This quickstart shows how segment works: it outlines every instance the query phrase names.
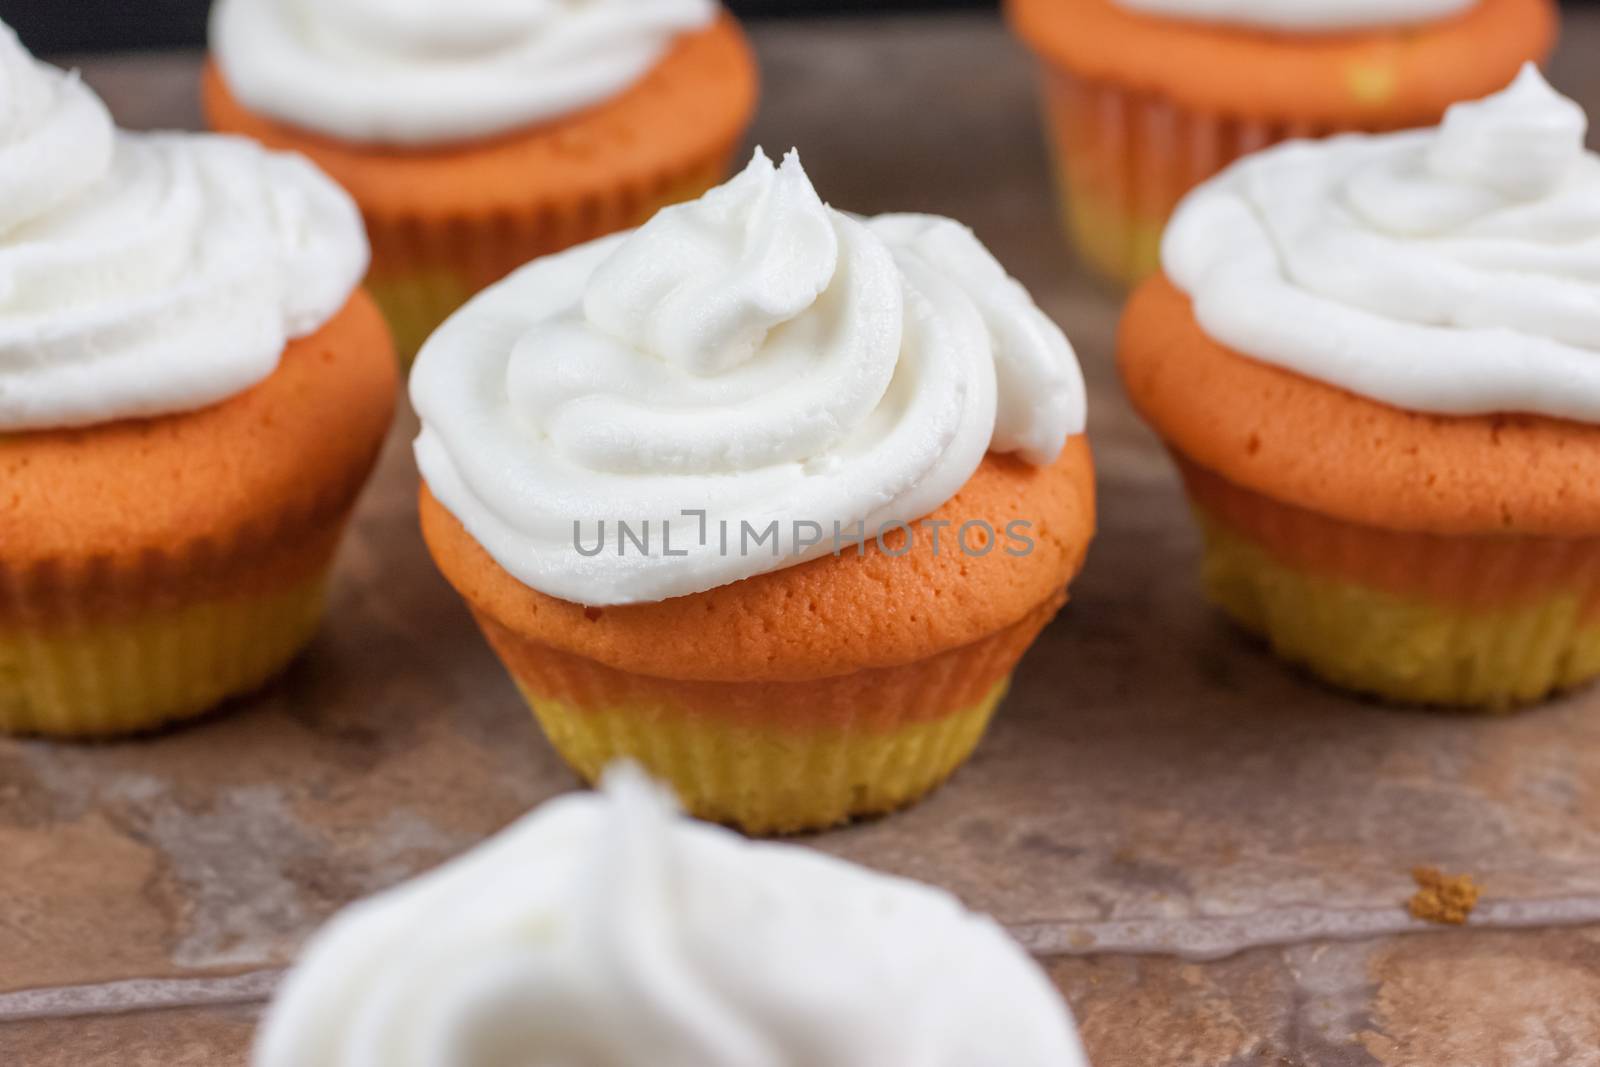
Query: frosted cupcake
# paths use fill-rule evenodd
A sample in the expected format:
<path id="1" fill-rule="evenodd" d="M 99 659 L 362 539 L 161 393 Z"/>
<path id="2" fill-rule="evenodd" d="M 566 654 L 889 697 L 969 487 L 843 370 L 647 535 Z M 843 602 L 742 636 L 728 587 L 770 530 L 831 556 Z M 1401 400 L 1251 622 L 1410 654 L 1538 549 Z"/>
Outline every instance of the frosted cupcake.
<path id="1" fill-rule="evenodd" d="M 339 533 L 391 419 L 396 377 L 388 334 L 376 307 L 356 289 L 368 259 L 359 214 L 346 194 L 304 160 L 231 138 L 117 132 L 100 101 L 76 77 L 35 62 L 0 25 L 0 732 L 80 736 L 135 731 L 198 713 L 266 681 L 307 642 L 320 616 L 325 579 Z"/>
<path id="2" fill-rule="evenodd" d="M 1056 152 L 1065 214 L 1080 254 L 1102 273 L 1133 284 L 1157 270 L 1160 233 L 1180 197 L 1242 155 L 1287 139 L 1327 136 L 1350 131 L 1379 132 L 1436 124 L 1449 104 L 1494 92 L 1509 82 L 1523 62 L 1545 58 L 1555 38 L 1558 15 L 1554 0 L 1007 0 L 1010 21 L 1041 62 L 1049 134 Z"/>
<path id="3" fill-rule="evenodd" d="M 1529 67 L 1507 92 L 1451 109 L 1440 129 L 1288 145 L 1245 160 L 1186 199 L 1165 239 L 1164 274 L 1138 290 L 1125 316 L 1120 346 L 1122 373 L 1135 405 L 1171 446 L 1206 534 L 1205 582 L 1212 598 L 1286 657 L 1338 685 L 1398 701 L 1504 710 L 1600 674 L 1600 280 L 1600 159 L 1584 151 L 1585 116 Z"/>
<path id="4" fill-rule="evenodd" d="M 606 793 L 555 799 L 490 841 L 430 874 L 346 909 L 311 941 L 265 1018 L 252 1061 L 256 1067 L 388 1067 L 591 1064 L 613 1067 L 983 1067 L 1085 1067 L 1069 1014 L 1044 974 L 992 920 L 969 913 L 949 894 L 792 846 L 760 844 L 676 816 L 667 798 L 637 773 L 621 767 L 607 775 Z"/>
<path id="5" fill-rule="evenodd" d="M 529 260 L 644 221 L 663 205 L 696 196 L 721 180 L 753 112 L 756 94 L 755 63 L 742 33 L 714 0 L 590 0 L 584 3 L 488 0 L 398 5 L 387 0 L 216 0 L 211 21 L 212 60 L 203 83 L 206 114 L 213 128 L 305 153 L 352 192 L 365 216 L 375 256 L 368 284 L 391 320 L 402 355 L 408 360 L 429 332 L 469 296 Z"/>
<path id="6" fill-rule="evenodd" d="M 665 210 L 642 228 L 535 262 L 471 302 L 428 342 L 412 375 L 425 537 L 441 570 L 468 602 L 557 748 L 588 779 L 617 756 L 630 755 L 671 783 L 693 813 L 762 832 L 808 829 L 909 804 L 951 773 L 975 747 L 1020 656 L 1061 605 L 1093 531 L 1093 496 L 1081 377 L 1070 344 L 965 228 L 946 219 L 907 215 L 858 220 L 823 205 L 793 155 L 779 169 L 758 153 L 743 174 L 697 201 Z"/>

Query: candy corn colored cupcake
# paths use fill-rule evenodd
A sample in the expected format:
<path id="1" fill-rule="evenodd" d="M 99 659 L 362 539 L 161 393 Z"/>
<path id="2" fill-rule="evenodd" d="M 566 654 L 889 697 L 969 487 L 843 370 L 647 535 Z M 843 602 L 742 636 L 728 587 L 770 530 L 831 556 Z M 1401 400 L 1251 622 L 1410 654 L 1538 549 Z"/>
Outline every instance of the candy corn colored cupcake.
<path id="1" fill-rule="evenodd" d="M 1072 1019 L 1044 971 L 991 918 L 971 913 L 946 891 L 876 872 L 799 846 L 746 840 L 727 830 L 686 819 L 635 767 L 608 769 L 603 793 L 558 797 L 476 848 L 436 870 L 343 910 L 310 942 L 265 1015 L 251 1062 L 257 1067 L 418 1067 L 498 1063 L 607 1065 L 621 1067 L 1087 1067 Z"/>
<path id="2" fill-rule="evenodd" d="M 412 376 L 425 537 L 441 570 L 468 602 L 557 749 L 588 779 L 617 756 L 631 756 L 673 785 L 693 813 L 762 833 L 819 827 L 910 803 L 949 775 L 976 746 L 1021 655 L 1062 603 L 1093 531 L 1092 471 L 1083 431 L 1083 384 L 1069 343 L 966 229 L 946 219 L 893 215 L 862 222 L 823 205 L 793 155 L 778 169 L 759 153 L 743 174 L 698 201 L 665 210 L 642 228 L 535 262 L 471 302 L 425 345 Z"/>
<path id="3" fill-rule="evenodd" d="M 1173 449 L 1206 538 L 1205 583 L 1211 598 L 1285 657 L 1344 687 L 1396 701 L 1504 710 L 1600 675 L 1600 269 L 1600 159 L 1584 151 L 1585 118 L 1529 67 L 1511 89 L 1479 103 L 1456 105 L 1438 130 L 1290 144 L 1247 159 L 1192 194 L 1177 213 L 1164 245 L 1164 273 L 1137 291 L 1124 318 L 1119 360 L 1133 403 Z"/>
<path id="4" fill-rule="evenodd" d="M 0 25 L 0 84 L 7 87 L 8 122 L 0 123 L 0 538 L 0 732 L 67 736 L 105 735 L 144 729 L 201 712 L 270 678 L 308 640 L 319 618 L 325 577 L 341 527 L 390 422 L 396 378 L 391 343 L 377 307 L 355 289 L 368 261 L 359 214 L 345 193 L 305 161 L 229 137 L 122 134 L 98 100 L 77 78 L 36 63 Z"/>
<path id="5" fill-rule="evenodd" d="M 698 195 L 722 179 L 755 107 L 756 75 L 753 57 L 739 28 L 714 0 L 598 0 L 582 4 L 512 4 L 478 0 L 422 8 L 347 0 L 217 0 L 211 22 L 212 61 L 204 74 L 203 100 L 211 127 L 307 155 L 351 192 L 364 214 L 374 253 L 368 286 L 386 311 L 404 359 L 467 297 L 529 260 L 643 222 L 661 206 Z"/>
<path id="6" fill-rule="evenodd" d="M 1483 96 L 1506 85 L 1523 62 L 1546 57 L 1556 35 L 1558 14 L 1554 0 L 1006 0 L 1012 25 L 1040 60 L 1048 134 L 1055 151 L 1064 215 L 1079 253 L 1100 273 L 1134 284 L 1157 270 L 1161 230 L 1182 195 L 1242 155 L 1281 141 L 1351 132 L 1381 132 L 1437 124 L 1448 104 Z"/>

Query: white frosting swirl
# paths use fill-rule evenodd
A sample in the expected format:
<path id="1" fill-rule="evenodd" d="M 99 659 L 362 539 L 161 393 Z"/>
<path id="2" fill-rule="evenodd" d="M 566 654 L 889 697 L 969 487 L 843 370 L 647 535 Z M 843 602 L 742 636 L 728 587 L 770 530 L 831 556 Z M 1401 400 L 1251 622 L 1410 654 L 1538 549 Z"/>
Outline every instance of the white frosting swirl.
<path id="1" fill-rule="evenodd" d="M 1326 32 L 1406 25 L 1446 18 L 1472 8 L 1479 0 L 1116 0 L 1125 8 L 1167 17 L 1219 22 L 1264 29 L 1297 32 Z"/>
<path id="2" fill-rule="evenodd" d="M 947 892 L 882 875 L 797 846 L 751 843 L 726 830 L 676 817 L 665 795 L 633 769 L 614 768 L 604 792 L 555 799 L 488 842 L 434 872 L 345 910 L 314 938 L 269 1011 L 255 1048 L 254 1067 L 857 1067 L 1085 1067 L 1064 1003 L 1039 969 L 993 920 L 968 913 Z"/>
<path id="3" fill-rule="evenodd" d="M 228 0 L 216 0 L 210 21 L 212 51 L 233 93 L 250 108 L 298 126 L 348 140 L 427 145 L 488 136 L 562 116 L 619 94 L 656 66 L 678 35 L 711 25 L 719 9 L 713 0 Z"/>
<path id="4" fill-rule="evenodd" d="M 195 409 L 242 391 L 273 372 L 289 337 L 314 331 L 342 307 L 366 270 L 367 247 L 358 212 L 345 193 L 298 156 L 270 155 L 245 140 L 172 134 L 140 135 L 117 132 L 99 101 L 76 77 L 32 61 L 9 30 L 0 25 L 0 432 L 74 426 Z"/>
<path id="5" fill-rule="evenodd" d="M 1209 336 L 1242 353 L 1403 409 L 1452 415 L 1521 412 L 1600 423 L 1600 158 L 1584 150 L 1586 119 L 1578 106 L 1555 93 L 1530 64 L 1508 90 L 1482 101 L 1453 106 L 1439 129 L 1381 136 L 1345 136 L 1322 142 L 1293 143 L 1249 157 L 1190 195 L 1177 213 L 1164 241 L 1163 260 L 1168 277 L 1192 296 L 1196 317 Z"/>
<path id="6" fill-rule="evenodd" d="M 0 236 L 61 204 L 91 186 L 108 166 L 113 151 L 114 125 L 100 99 L 73 74 L 34 61 L 9 27 L 0 22 Z"/>
<path id="7" fill-rule="evenodd" d="M 885 522 L 917 520 L 953 497 L 992 446 L 1046 464 L 1084 424 L 1083 382 L 1069 342 L 965 228 L 946 219 L 901 215 L 861 221 L 824 206 L 792 153 L 778 169 L 759 151 L 743 173 L 698 201 L 664 210 L 644 227 L 535 262 L 468 304 L 429 341 L 412 372 L 411 394 L 424 426 L 415 451 L 430 490 L 506 570 L 534 589 L 587 604 L 621 604 L 695 593 L 830 551 L 835 527 L 875 534 Z M 650 546 L 584 556 L 574 546 L 594 540 L 602 522 L 654 525 Z M 778 539 L 753 552 L 726 550 L 718 533 L 722 521 L 761 530 L 776 522 Z M 822 543 L 808 547 L 795 522 L 814 523 Z M 685 508 L 704 511 L 701 521 L 683 518 Z"/>

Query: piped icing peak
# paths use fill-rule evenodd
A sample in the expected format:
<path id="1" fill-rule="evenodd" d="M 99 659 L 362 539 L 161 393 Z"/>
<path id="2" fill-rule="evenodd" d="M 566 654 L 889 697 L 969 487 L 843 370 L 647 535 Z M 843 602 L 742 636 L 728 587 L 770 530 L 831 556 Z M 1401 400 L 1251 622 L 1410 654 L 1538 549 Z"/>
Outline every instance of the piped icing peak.
<path id="1" fill-rule="evenodd" d="M 1600 422 L 1600 159 L 1582 147 L 1587 124 L 1579 107 L 1558 95 L 1530 65 L 1509 89 L 1479 102 L 1456 105 L 1439 128 L 1378 136 L 1351 135 L 1320 142 L 1297 142 L 1248 157 L 1186 198 L 1163 240 L 1166 274 L 1192 297 L 1196 317 L 1209 335 L 1239 352 L 1409 411 L 1456 415 L 1521 412 Z"/>
<path id="2" fill-rule="evenodd" d="M 100 101 L 77 77 L 36 62 L 0 24 L 0 432 L 75 426 L 196 409 L 237 393 L 272 373 L 289 338 L 314 331 L 343 306 L 365 270 L 368 249 L 359 214 L 345 193 L 300 157 L 270 154 L 251 143 L 226 137 L 118 132 Z"/>
<path id="3" fill-rule="evenodd" d="M 348 140 L 422 145 L 480 138 L 547 121 L 598 103 L 625 90 L 659 62 L 678 35 L 711 25 L 720 7 L 712 0 L 216 0 L 211 19 L 211 47 L 232 92 L 251 109 L 298 126 Z"/>
<path id="4" fill-rule="evenodd" d="M 1533 63 L 1526 64 L 1509 89 L 1485 99 L 1452 105 L 1426 153 L 1429 172 L 1444 180 L 1484 187 L 1515 199 L 1536 199 L 1557 190 L 1584 164 L 1588 118 L 1581 107 L 1552 88 Z"/>
<path id="5" fill-rule="evenodd" d="M 490 1067 L 511 1063 L 533 1067 L 879 1067 L 896 1063 L 932 1067 L 1083 1067 L 1082 1054 L 1063 1003 L 1035 964 L 991 920 L 970 914 L 945 892 L 876 873 L 796 846 L 751 843 L 726 830 L 682 819 L 665 793 L 629 766 L 608 771 L 602 793 L 560 797 L 446 866 L 341 912 L 310 944 L 268 1013 L 255 1050 L 255 1067 Z"/>
<path id="6" fill-rule="evenodd" d="M 777 169 L 758 152 L 743 172 L 697 201 L 658 213 L 596 270 L 584 294 L 584 311 L 589 321 L 637 350 L 652 352 L 689 373 L 707 375 L 729 371 L 755 357 L 771 330 L 805 312 L 830 285 L 838 259 L 839 242 L 827 210 L 804 172 L 797 154 L 791 151 Z"/>
<path id="7" fill-rule="evenodd" d="M 792 152 L 778 167 L 759 151 L 742 174 L 697 201 L 665 209 L 642 228 L 537 261 L 474 300 L 424 346 L 410 388 L 423 424 L 416 455 L 429 489 L 506 571 L 542 593 L 590 604 L 622 604 L 690 594 L 798 562 L 833 548 L 832 533 L 918 520 L 954 496 L 991 447 L 1046 465 L 1085 421 L 1083 383 L 1070 343 L 967 229 L 945 218 L 903 215 L 861 220 L 824 205 Z M 618 522 L 653 523 L 658 534 L 650 547 L 582 554 L 574 542 Z M 730 551 L 717 533 L 722 523 L 778 532 L 759 552 Z M 807 545 L 796 524 L 825 533 Z"/>
<path id="8" fill-rule="evenodd" d="M 1120 5 L 1133 10 L 1170 17 L 1231 24 L 1260 29 L 1296 32 L 1333 32 L 1407 25 L 1450 17 L 1470 8 L 1480 0 L 1116 0 Z"/>

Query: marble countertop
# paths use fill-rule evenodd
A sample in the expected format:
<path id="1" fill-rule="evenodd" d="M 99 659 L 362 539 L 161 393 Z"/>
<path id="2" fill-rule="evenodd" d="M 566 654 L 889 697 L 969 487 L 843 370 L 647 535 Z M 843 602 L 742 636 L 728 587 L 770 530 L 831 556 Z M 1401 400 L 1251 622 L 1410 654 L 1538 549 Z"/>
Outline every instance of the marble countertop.
<path id="1" fill-rule="evenodd" d="M 946 886 L 997 917 L 1045 962 L 1079 1018 L 1096 1067 L 1418 1067 L 1600 1065 L 1600 691 L 1501 722 L 1379 709 L 1323 690 L 1274 662 L 1205 607 L 1194 589 L 1197 546 L 1172 470 L 1117 391 L 1110 361 L 1119 295 L 1081 273 L 1058 234 L 1027 59 L 992 17 L 965 16 L 760 23 L 753 28 L 768 87 L 755 138 L 771 151 L 798 145 L 823 196 L 854 211 L 927 210 L 967 220 L 1073 336 L 1086 367 L 1102 496 L 1102 529 L 1071 603 L 1028 658 L 987 742 L 950 784 L 910 813 L 807 840 L 810 846 Z M 432 569 L 416 531 L 410 412 L 403 412 L 341 558 L 329 626 L 281 684 L 194 726 L 144 741 L 84 747 L 0 740 L 0 1065 L 227 1067 L 243 1063 L 255 1018 L 297 945 L 339 906 L 455 854 L 547 797 L 574 787 L 458 602 Z M 83 71 L 128 126 L 195 126 L 197 55 L 89 59 Z M 1404 911 L 1417 864 L 1472 873 L 1485 897 L 1467 928 L 1425 927 Z M 1600 12 L 1574 12 L 1553 80 L 1600 115 Z"/>

